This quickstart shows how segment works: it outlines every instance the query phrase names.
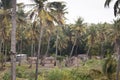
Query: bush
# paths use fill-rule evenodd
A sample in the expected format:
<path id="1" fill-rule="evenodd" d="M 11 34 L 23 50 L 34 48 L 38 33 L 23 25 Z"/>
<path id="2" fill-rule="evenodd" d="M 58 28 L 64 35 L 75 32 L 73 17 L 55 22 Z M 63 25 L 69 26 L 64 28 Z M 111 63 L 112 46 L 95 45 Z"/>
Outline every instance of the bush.
<path id="1" fill-rule="evenodd" d="M 3 80 L 10 80 L 10 73 L 6 72 L 3 77 Z"/>
<path id="2" fill-rule="evenodd" d="M 71 73 L 70 77 L 71 75 L 71 80 L 93 80 L 93 79 L 90 75 L 89 73 L 84 72 L 80 72 L 80 70 L 78 69 L 73 69 L 72 71 L 71 69 Z"/>
<path id="3" fill-rule="evenodd" d="M 102 70 L 104 74 L 109 78 L 107 79 L 111 79 L 113 74 L 117 71 L 116 70 L 117 63 L 116 59 L 115 59 L 111 57 L 107 57 L 109 58 L 105 59 L 104 64 L 103 62 Z"/>
<path id="4" fill-rule="evenodd" d="M 95 69 L 91 69 L 89 72 L 90 76 L 95 79 L 97 79 L 103 76 L 102 72 L 99 70 Z"/>
<path id="5" fill-rule="evenodd" d="M 27 73 L 26 75 L 25 71 L 26 70 L 25 67 L 19 66 L 16 68 L 16 76 L 19 78 L 26 78 L 27 77 Z"/>
<path id="6" fill-rule="evenodd" d="M 63 74 L 61 73 L 63 72 L 57 69 L 54 70 L 52 70 L 48 75 L 48 80 L 57 80 L 55 79 L 59 80 L 62 80 Z"/>
<path id="7" fill-rule="evenodd" d="M 62 70 L 58 69 L 53 69 L 55 70 L 51 70 L 47 76 L 47 80 L 94 80 L 89 73 L 89 71 L 87 72 L 82 71 L 79 69 L 65 70 L 67 69 Z"/>
<path id="8" fill-rule="evenodd" d="M 55 70 L 52 70 L 48 73 L 47 78 L 47 80 L 70 80 L 70 76 L 69 73 L 71 73 L 67 70 L 53 69 Z"/>
<path id="9" fill-rule="evenodd" d="M 16 76 L 19 78 L 25 78 L 29 80 L 34 80 L 35 78 L 35 72 L 33 71 L 26 71 L 26 68 L 22 66 L 17 66 L 16 71 Z"/>

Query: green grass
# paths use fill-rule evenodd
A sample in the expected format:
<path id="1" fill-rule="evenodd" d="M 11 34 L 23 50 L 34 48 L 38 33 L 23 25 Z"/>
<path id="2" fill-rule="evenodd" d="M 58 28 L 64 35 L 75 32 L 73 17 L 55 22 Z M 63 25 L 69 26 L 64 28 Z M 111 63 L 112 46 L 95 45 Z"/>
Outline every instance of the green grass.
<path id="1" fill-rule="evenodd" d="M 85 64 L 79 67 L 66 67 L 58 68 L 60 67 L 51 68 L 47 68 L 39 66 L 39 74 L 38 78 L 40 78 L 37 80 L 57 80 L 55 79 L 60 80 L 107 80 L 107 78 L 102 72 L 102 66 L 104 62 L 104 60 L 100 60 L 92 59 L 93 60 L 89 60 L 85 62 Z M 23 64 L 25 65 L 19 66 L 16 67 L 17 75 L 17 80 L 34 80 L 35 74 L 35 63 L 32 68 L 27 68 L 30 66 L 27 64 Z M 6 64 L 5 70 L 1 71 L 0 72 L 0 80 L 3 80 L 3 75 L 4 77 L 7 76 L 9 75 L 5 73 L 7 73 L 11 74 L 9 73 L 10 69 L 10 64 L 8 64 L 10 63 Z M 82 64 L 84 63 L 79 63 Z"/>

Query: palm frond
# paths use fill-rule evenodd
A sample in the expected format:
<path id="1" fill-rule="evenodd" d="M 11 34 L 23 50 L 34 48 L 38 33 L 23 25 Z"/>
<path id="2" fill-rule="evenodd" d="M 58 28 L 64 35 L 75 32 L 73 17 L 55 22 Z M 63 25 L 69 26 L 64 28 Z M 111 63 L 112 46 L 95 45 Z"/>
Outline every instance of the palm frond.
<path id="1" fill-rule="evenodd" d="M 112 0 L 106 0 L 104 6 L 105 7 L 109 7 L 109 3 L 110 4 Z"/>
<path id="2" fill-rule="evenodd" d="M 56 2 L 50 2 L 48 6 L 49 7 L 54 10 L 59 11 L 64 11 L 66 6 L 65 3 L 66 2 L 58 2 L 54 1 Z"/>
<path id="3" fill-rule="evenodd" d="M 119 15 L 120 9 L 119 8 L 120 0 L 117 0 L 114 5 L 114 14 L 116 17 L 118 13 Z"/>

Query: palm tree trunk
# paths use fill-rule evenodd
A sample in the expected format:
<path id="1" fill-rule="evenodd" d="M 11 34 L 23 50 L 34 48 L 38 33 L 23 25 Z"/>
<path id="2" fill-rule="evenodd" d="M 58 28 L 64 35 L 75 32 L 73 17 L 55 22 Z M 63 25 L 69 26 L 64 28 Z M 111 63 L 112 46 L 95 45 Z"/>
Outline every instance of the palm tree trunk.
<path id="1" fill-rule="evenodd" d="M 75 46 L 77 41 L 77 38 L 76 38 L 72 47 L 72 49 L 70 53 L 70 58 L 72 56 L 74 49 Z"/>
<path id="2" fill-rule="evenodd" d="M 36 44 L 33 44 L 33 55 L 35 58 L 36 54 Z"/>
<path id="3" fill-rule="evenodd" d="M 1 39 L 0 46 L 0 54 L 2 57 L 2 41 Z M 1 63 L 0 70 L 2 67 L 2 60 Z"/>
<path id="4" fill-rule="evenodd" d="M 20 50 L 19 41 L 17 44 L 17 48 L 16 49 L 19 55 Z"/>
<path id="5" fill-rule="evenodd" d="M 75 50 L 75 54 L 78 55 L 78 45 L 77 45 Z"/>
<path id="6" fill-rule="evenodd" d="M 11 38 L 11 80 L 16 80 L 16 0 L 12 0 L 11 3 L 12 1 L 12 25 Z"/>
<path id="7" fill-rule="evenodd" d="M 56 49 L 55 62 L 56 64 L 55 65 L 57 66 L 57 62 L 58 50 L 58 30 L 57 28 L 56 35 Z"/>
<path id="8" fill-rule="evenodd" d="M 49 55 L 48 54 L 49 48 L 50 48 L 50 44 L 51 36 L 49 36 L 47 48 L 45 56 Z"/>
<path id="9" fill-rule="evenodd" d="M 101 44 L 101 49 L 100 58 L 102 59 L 104 56 L 104 48 L 103 47 L 104 43 L 102 41 Z"/>
<path id="10" fill-rule="evenodd" d="M 43 30 L 43 26 L 41 26 L 41 29 L 39 39 L 38 50 L 36 63 L 36 69 L 35 76 L 35 80 L 38 80 L 38 67 L 40 54 L 41 49 L 41 45 L 43 33 L 44 28 Z"/>
<path id="11" fill-rule="evenodd" d="M 117 49 L 118 55 L 118 60 L 117 67 L 117 71 L 116 80 L 119 80 L 119 76 L 120 68 L 120 45 Z"/>
<path id="12" fill-rule="evenodd" d="M 5 41 L 3 41 L 2 50 L 3 58 L 2 59 L 2 63 L 1 61 L 2 65 L 1 65 L 3 69 L 4 65 L 4 58 L 5 46 Z"/>
<path id="13" fill-rule="evenodd" d="M 0 55 L 1 53 L 2 45 L 2 41 L 1 39 L 0 46 Z"/>
<path id="14" fill-rule="evenodd" d="M 32 40 L 31 49 L 31 57 L 33 57 L 33 49 L 34 45 Z"/>
<path id="15" fill-rule="evenodd" d="M 89 46 L 87 53 L 87 54 L 88 59 L 91 59 L 91 55 L 90 52 L 91 46 Z"/>
<path id="16" fill-rule="evenodd" d="M 4 48 L 5 50 L 4 46 L 6 46 L 4 44 L 5 42 L 3 40 L 2 47 L 2 51 L 4 55 Z"/>
<path id="17" fill-rule="evenodd" d="M 34 45 L 33 40 L 32 38 L 31 50 L 31 55 L 29 56 L 33 57 L 34 56 L 33 52 L 34 54 Z M 29 65 L 30 63 L 29 68 L 32 68 L 32 61 L 30 61 Z"/>
<path id="18" fill-rule="evenodd" d="M 8 48 L 6 43 L 5 52 L 5 63 L 6 65 L 7 57 L 7 48 Z"/>
<path id="19" fill-rule="evenodd" d="M 20 49 L 20 59 L 18 65 L 19 66 L 21 66 L 21 60 L 22 48 L 22 42 L 23 42 L 21 38 Z"/>

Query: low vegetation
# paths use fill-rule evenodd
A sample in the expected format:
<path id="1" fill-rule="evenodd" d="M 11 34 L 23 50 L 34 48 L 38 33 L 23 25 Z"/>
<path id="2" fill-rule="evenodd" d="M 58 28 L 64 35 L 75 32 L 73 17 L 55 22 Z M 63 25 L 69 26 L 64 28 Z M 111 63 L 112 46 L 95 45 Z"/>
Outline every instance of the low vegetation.
<path id="1" fill-rule="evenodd" d="M 39 67 L 38 76 L 38 80 L 115 80 L 115 78 L 116 72 L 115 74 L 116 68 L 116 60 L 112 58 L 105 58 L 107 59 L 100 60 L 96 59 L 92 59 L 85 62 L 84 65 L 78 66 L 80 67 L 66 67 L 58 68 L 60 67 L 50 68 L 46 68 L 41 66 Z M 28 68 L 29 65 L 20 65 L 22 66 L 17 66 L 16 72 L 17 80 L 34 80 L 35 78 L 35 66 L 34 64 L 32 68 Z M 9 70 L 11 65 L 7 64 L 6 69 L 4 71 L 0 71 L 0 76 L 1 74 L 0 79 L 3 80 L 10 80 L 10 75 L 11 75 Z M 79 64 L 83 64 L 82 62 Z"/>

